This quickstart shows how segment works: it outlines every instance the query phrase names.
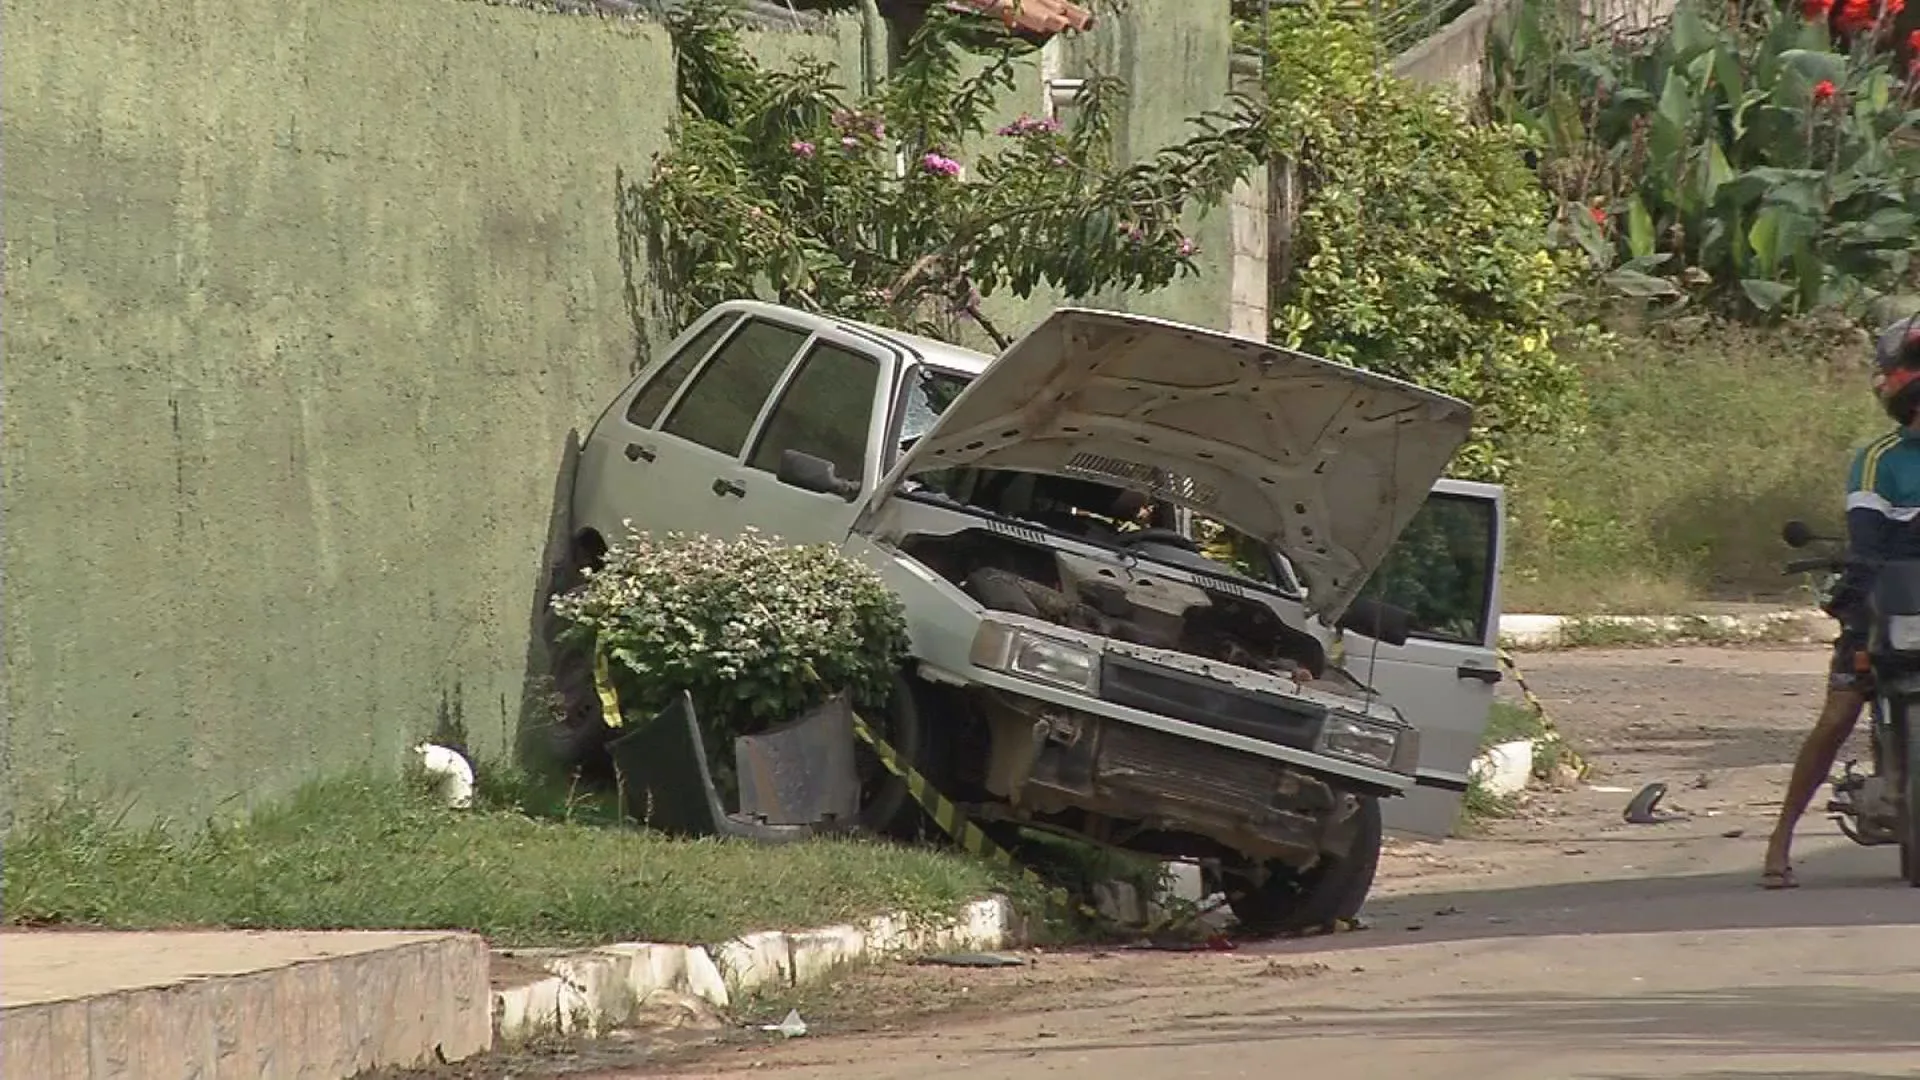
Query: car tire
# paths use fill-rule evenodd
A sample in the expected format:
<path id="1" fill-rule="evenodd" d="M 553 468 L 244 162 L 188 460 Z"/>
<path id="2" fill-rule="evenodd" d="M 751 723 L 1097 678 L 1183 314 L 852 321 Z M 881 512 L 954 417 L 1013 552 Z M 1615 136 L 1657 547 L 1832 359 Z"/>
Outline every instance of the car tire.
<path id="1" fill-rule="evenodd" d="M 1325 858 L 1304 873 L 1281 864 L 1270 864 L 1268 877 L 1259 885 L 1250 887 L 1235 881 L 1231 867 L 1225 868 L 1225 890 L 1231 910 L 1244 928 L 1256 934 L 1280 934 L 1324 927 L 1358 915 L 1370 891 L 1377 869 L 1383 838 L 1382 816 L 1377 798 L 1363 797 L 1358 811 L 1359 825 L 1352 848 L 1344 857 Z"/>
<path id="2" fill-rule="evenodd" d="M 575 642 L 562 640 L 563 621 L 548 608 L 543 610 L 541 624 L 555 702 L 554 715 L 547 731 L 547 750 L 561 771 L 612 779 L 612 764 L 607 748 L 615 733 L 605 723 L 594 681 L 592 651 Z M 575 543 L 552 572 L 548 602 L 575 589 L 585 581 L 584 567 L 597 560 L 589 545 Z"/>
<path id="3" fill-rule="evenodd" d="M 936 689 L 904 672 L 896 672 L 886 708 L 863 716 L 894 752 L 939 789 L 942 785 L 946 727 L 941 721 L 941 708 Z M 863 778 L 858 823 L 863 830 L 889 838 L 912 841 L 945 835 L 913 798 L 906 781 L 885 770 L 872 750 L 863 743 L 856 746 L 856 767 Z"/>

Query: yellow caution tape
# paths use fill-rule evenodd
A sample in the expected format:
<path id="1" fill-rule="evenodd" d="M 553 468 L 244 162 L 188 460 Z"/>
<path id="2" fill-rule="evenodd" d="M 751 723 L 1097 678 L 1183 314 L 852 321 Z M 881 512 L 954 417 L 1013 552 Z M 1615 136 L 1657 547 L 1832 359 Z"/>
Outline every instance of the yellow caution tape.
<path id="1" fill-rule="evenodd" d="M 1498 651 L 1498 658 L 1514 679 L 1525 701 L 1539 719 L 1549 739 L 1558 745 L 1567 762 L 1575 768 L 1582 780 L 1588 775 L 1590 764 L 1565 742 L 1541 698 L 1531 689 L 1510 651 L 1503 648 Z"/>
<path id="2" fill-rule="evenodd" d="M 623 725 L 623 715 L 618 696 L 610 677 L 608 653 L 604 648 L 596 647 L 595 651 L 593 673 L 596 692 L 599 699 L 603 723 L 611 730 L 617 730 Z"/>
<path id="3" fill-rule="evenodd" d="M 852 717 L 855 735 L 873 750 L 885 768 L 904 782 L 910 796 L 962 850 L 989 863 L 1018 873 L 1023 879 L 1043 892 L 1058 908 L 1100 924 L 1116 925 L 1096 908 L 1073 898 L 1066 889 L 1050 885 L 1030 868 L 1024 866 L 940 792 L 926 777 L 911 766 L 856 713 Z M 593 675 L 603 721 L 611 730 L 622 727 L 623 715 L 618 693 L 611 680 L 608 653 L 596 647 Z M 1166 932 L 1182 920 L 1176 915 L 1168 914 L 1144 927 L 1124 929 L 1133 934 L 1148 935 Z M 1307 936 L 1363 929 L 1365 925 L 1355 918 L 1287 936 Z"/>
<path id="4" fill-rule="evenodd" d="M 1181 914 L 1169 913 L 1143 927 L 1120 927 L 1094 907 L 1073 898 L 1067 890 L 1047 884 L 1037 873 L 1021 864 L 905 760 L 855 713 L 853 719 L 855 735 L 870 747 L 887 770 L 904 781 L 911 797 L 961 849 L 994 865 L 1018 872 L 1024 880 L 1042 890 L 1057 907 L 1100 924 L 1112 926 L 1134 935 L 1147 936 L 1168 932 L 1184 921 Z M 1341 919 L 1330 925 L 1284 935 L 1298 937 L 1365 929 L 1359 919 Z"/>

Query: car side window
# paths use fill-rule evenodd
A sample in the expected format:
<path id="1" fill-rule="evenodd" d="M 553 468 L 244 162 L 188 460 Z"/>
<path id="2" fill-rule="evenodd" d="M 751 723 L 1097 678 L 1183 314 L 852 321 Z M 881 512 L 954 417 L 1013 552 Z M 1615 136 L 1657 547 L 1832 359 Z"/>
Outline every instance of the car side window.
<path id="1" fill-rule="evenodd" d="M 776 473 L 783 451 L 791 449 L 831 461 L 842 479 L 859 480 L 863 475 L 872 410 L 880 378 L 880 365 L 871 357 L 825 342 L 815 344 L 772 412 L 749 460 L 750 467 Z"/>
<path id="2" fill-rule="evenodd" d="M 715 345 L 740 318 L 736 313 L 727 313 L 713 321 L 677 352 L 655 373 L 633 398 L 626 412 L 626 420 L 635 427 L 651 427 L 691 369 L 712 350 Z"/>
<path id="3" fill-rule="evenodd" d="M 756 319 L 739 328 L 692 379 L 688 388 L 663 424 L 663 432 L 730 455 L 739 453 L 765 400 L 808 335 L 803 331 Z"/>
<path id="4" fill-rule="evenodd" d="M 1438 493 L 1431 493 L 1360 594 L 1410 611 L 1411 630 L 1416 636 L 1462 644 L 1480 644 L 1486 639 L 1490 614 L 1495 527 L 1495 504 L 1490 500 Z"/>

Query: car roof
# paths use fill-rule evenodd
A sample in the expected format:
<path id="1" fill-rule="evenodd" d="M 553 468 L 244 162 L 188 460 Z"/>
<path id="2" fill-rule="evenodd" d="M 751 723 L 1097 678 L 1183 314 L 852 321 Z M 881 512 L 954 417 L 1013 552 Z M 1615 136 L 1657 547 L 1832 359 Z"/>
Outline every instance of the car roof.
<path id="1" fill-rule="evenodd" d="M 863 336 L 880 337 L 912 356 L 939 367 L 951 369 L 970 376 L 978 376 L 994 358 L 982 352 L 920 335 L 855 320 L 823 315 L 781 305 L 749 300 L 734 300 L 716 306 L 724 309 L 764 315 L 815 327 L 831 327 L 853 331 Z"/>

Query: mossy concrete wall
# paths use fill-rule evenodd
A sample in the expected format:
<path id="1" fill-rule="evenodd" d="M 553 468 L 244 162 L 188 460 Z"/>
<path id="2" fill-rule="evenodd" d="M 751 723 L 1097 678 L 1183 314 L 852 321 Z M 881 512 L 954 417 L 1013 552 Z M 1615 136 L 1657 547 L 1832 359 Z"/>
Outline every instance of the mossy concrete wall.
<path id="1" fill-rule="evenodd" d="M 282 792 L 306 777 L 349 767 L 391 768 L 438 724 L 462 728 L 476 751 L 501 757 L 537 708 L 539 655 L 529 640 L 569 446 L 665 328 L 632 307 L 616 226 L 616 176 L 640 174 L 664 143 L 674 100 L 671 48 L 660 27 L 460 0 L 285 0 L 271 4 L 178 0 L 12 0 L 4 7 L 5 267 L 3 562 L 5 708 L 0 815 L 69 787 L 157 811 L 199 814 Z M 1198 71 L 1218 57 L 1224 86 L 1225 0 L 1211 0 L 1168 17 L 1176 31 L 1130 31 L 1115 48 L 1124 72 L 1140 78 L 1126 132 L 1131 145 L 1178 136 L 1183 116 L 1214 103 Z M 858 85 L 859 23 L 846 19 L 824 35 L 757 39 L 765 55 L 803 48 L 838 59 Z M 1225 281 L 1187 282 L 1152 307 L 1224 326 Z M 1218 6 L 1219 33 L 1200 34 L 1191 11 Z"/>

